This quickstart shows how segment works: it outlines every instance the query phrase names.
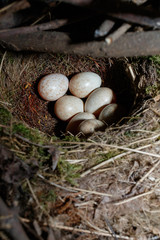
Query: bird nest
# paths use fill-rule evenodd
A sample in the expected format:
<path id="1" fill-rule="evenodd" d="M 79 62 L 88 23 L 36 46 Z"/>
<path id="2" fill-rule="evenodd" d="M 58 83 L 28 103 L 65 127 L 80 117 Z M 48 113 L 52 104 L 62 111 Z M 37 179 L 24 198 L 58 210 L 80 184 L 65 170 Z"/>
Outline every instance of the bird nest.
<path id="1" fill-rule="evenodd" d="M 1 141 L 11 149 L 28 164 L 37 158 L 39 170 L 34 176 L 33 183 L 27 174 L 27 181 L 23 180 L 23 194 L 25 198 L 19 200 L 21 221 L 24 225 L 26 233 L 34 240 L 39 233 L 44 240 L 50 237 L 57 239 L 101 239 L 156 239 L 160 236 L 159 227 L 159 200 L 160 196 L 159 187 L 159 139 L 160 135 L 159 126 L 159 83 L 155 67 L 150 60 L 137 58 L 131 59 L 93 58 L 89 56 L 81 57 L 75 55 L 55 54 L 27 54 L 7 52 L 1 54 L 1 62 L 0 69 L 1 73 L 0 94 L 1 98 L 0 102 L 2 106 L 10 112 L 12 116 L 8 126 L 1 121 L 0 127 L 4 129 L 9 128 L 9 132 L 1 131 Z M 111 125 L 103 132 L 97 132 L 87 139 L 69 136 L 65 132 L 66 123 L 60 122 L 54 115 L 53 108 L 54 102 L 48 102 L 39 98 L 37 91 L 37 85 L 41 77 L 50 73 L 61 73 L 70 78 L 73 74 L 85 71 L 91 71 L 100 75 L 103 81 L 103 85 L 112 88 L 116 94 L 118 102 L 126 106 L 128 113 L 118 124 Z M 39 134 L 30 141 L 28 132 L 25 136 L 13 133 L 15 118 L 24 123 L 32 131 L 39 130 Z M 47 151 L 42 151 L 44 144 L 49 144 L 48 148 L 52 158 L 51 166 Z M 59 150 L 50 149 L 50 144 L 54 144 Z M 58 159 L 56 166 L 52 163 Z M 12 205 L 9 197 L 8 205 Z M 41 135 L 45 136 L 42 142 Z"/>
<path id="2" fill-rule="evenodd" d="M 14 55 L 8 52 L 3 62 L 2 75 L 2 79 L 3 79 L 1 88 L 3 101 L 8 101 L 8 96 L 12 106 L 12 110 L 15 116 L 27 123 L 30 127 L 35 127 L 42 131 L 52 135 L 53 133 L 60 135 L 60 133 L 65 132 L 66 123 L 58 120 L 54 114 L 54 102 L 45 101 L 40 98 L 37 91 L 37 85 L 40 79 L 45 75 L 52 73 L 61 73 L 65 75 L 70 79 L 72 75 L 81 72 L 94 72 L 100 75 L 102 79 L 102 85 L 111 88 L 115 93 L 117 98 L 117 102 L 125 106 L 128 112 L 133 106 L 136 97 L 135 90 L 132 77 L 131 72 L 129 72 L 129 65 L 125 60 L 107 59 L 103 58 L 95 59 L 91 57 L 80 57 L 75 55 L 51 54 L 39 54 L 41 55 L 34 54 L 28 55 L 24 57 L 22 54 Z"/>

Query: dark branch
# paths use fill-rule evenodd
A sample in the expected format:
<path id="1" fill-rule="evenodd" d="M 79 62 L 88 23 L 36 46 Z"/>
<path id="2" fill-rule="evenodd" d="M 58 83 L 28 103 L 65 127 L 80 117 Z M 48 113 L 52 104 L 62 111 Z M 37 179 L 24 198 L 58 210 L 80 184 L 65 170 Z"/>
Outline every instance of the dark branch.
<path id="1" fill-rule="evenodd" d="M 134 56 L 145 56 L 149 55 L 160 54 L 160 31 L 155 31 L 139 32 L 127 33 L 120 37 L 117 41 L 114 42 L 108 47 L 105 41 L 94 41 L 82 43 L 72 43 L 71 40 L 67 34 L 59 32 L 44 32 L 40 31 L 35 33 L 29 34 L 24 34 L 20 35 L 20 34 L 14 36 L 6 35 L 3 33 L 0 34 L 0 44 L 4 47 L 17 51 L 22 51 L 24 50 L 40 52 L 50 52 L 55 53 L 62 52 L 66 53 L 84 55 L 88 54 L 95 57 L 116 57 L 127 56 L 125 57 Z"/>

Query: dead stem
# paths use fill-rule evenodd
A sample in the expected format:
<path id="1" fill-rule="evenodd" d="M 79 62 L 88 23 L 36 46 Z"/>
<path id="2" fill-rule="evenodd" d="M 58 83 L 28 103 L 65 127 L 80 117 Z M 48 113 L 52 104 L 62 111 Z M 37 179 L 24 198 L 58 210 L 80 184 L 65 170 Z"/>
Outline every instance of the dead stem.
<path id="1" fill-rule="evenodd" d="M 58 188 L 62 189 L 66 191 L 73 192 L 83 192 L 87 193 L 92 194 L 103 196 L 113 196 L 110 194 L 108 194 L 95 191 L 78 188 L 72 187 L 67 187 L 67 188 L 57 184 L 49 181 L 42 176 L 41 174 L 37 174 L 38 177 L 42 179 L 47 183 Z"/>
<path id="2" fill-rule="evenodd" d="M 0 66 L 0 75 L 2 70 L 4 60 L 7 52 L 6 50 L 5 53 L 3 55 Z"/>
<path id="3" fill-rule="evenodd" d="M 78 192 L 69 188 L 64 187 L 53 182 L 51 182 L 44 178 L 41 174 L 37 174 L 37 176 L 43 180 L 45 182 L 60 189 L 71 192 L 75 192 L 73 193 Z"/>
<path id="4" fill-rule="evenodd" d="M 47 212 L 41 205 L 33 190 L 29 180 L 27 179 L 26 178 L 27 183 L 31 193 L 32 193 L 33 198 L 35 201 L 38 207 L 42 210 L 43 214 L 44 214 L 48 217 L 50 218 L 50 216 Z"/>
<path id="5" fill-rule="evenodd" d="M 126 203 L 128 203 L 129 202 L 137 199 L 151 194 L 154 192 L 154 189 L 149 191 L 145 193 L 144 193 L 131 197 L 124 199 L 118 201 L 113 203 L 113 205 L 117 205 L 116 206 Z"/>
<path id="6" fill-rule="evenodd" d="M 54 143 L 56 143 L 67 144 L 65 143 L 69 144 L 73 145 L 71 144 L 83 145 L 90 146 L 94 145 L 95 146 L 99 146 L 104 148 L 108 147 L 109 148 L 114 148 L 122 150 L 131 152 L 135 153 L 139 153 L 140 154 L 149 156 L 153 157 L 160 158 L 160 155 L 158 154 L 151 153 L 138 150 L 126 147 L 114 145 L 112 144 L 98 143 L 93 141 L 92 143 L 88 142 L 76 142 L 62 141 L 58 141 Z"/>
<path id="7" fill-rule="evenodd" d="M 112 162 L 112 163 L 116 160 L 128 155 L 132 153 L 131 151 L 127 151 L 129 152 L 122 153 L 109 159 L 108 159 L 97 165 L 82 173 L 81 176 L 82 177 L 83 177 L 89 174 L 99 168 L 103 166 Z M 137 149 L 138 152 L 139 150 L 147 148 L 153 146 L 151 145 L 155 145 L 160 144 L 160 141 L 153 143 L 143 146 L 142 146 L 138 148 Z"/>
<path id="8" fill-rule="evenodd" d="M 100 236 L 113 237 L 113 235 L 108 233 L 97 231 L 93 231 L 77 228 L 71 227 L 57 224 L 51 223 L 50 222 L 50 227 L 54 228 L 53 229 L 55 228 L 68 231 L 76 232 L 89 234 L 96 235 Z M 119 239 L 129 240 L 133 240 L 135 239 L 130 237 L 117 235 L 115 236 Z M 46 227 L 46 224 L 45 225 Z"/>
<path id="9" fill-rule="evenodd" d="M 6 6 L 1 9 L 0 8 L 0 13 L 4 12 L 10 8 L 14 7 L 12 6 L 17 4 L 15 3 L 17 2 L 14 2 Z"/>
<path id="10" fill-rule="evenodd" d="M 52 146 L 50 145 L 45 145 L 37 144 L 33 142 L 32 142 L 26 138 L 23 137 L 18 134 L 14 134 L 15 137 L 22 140 L 23 141 L 32 145 L 43 148 L 49 148 Z"/>
<path id="11" fill-rule="evenodd" d="M 136 187 L 146 179 L 158 166 L 160 164 L 160 160 L 158 160 L 155 164 L 143 177 L 137 182 L 135 187 Z"/>

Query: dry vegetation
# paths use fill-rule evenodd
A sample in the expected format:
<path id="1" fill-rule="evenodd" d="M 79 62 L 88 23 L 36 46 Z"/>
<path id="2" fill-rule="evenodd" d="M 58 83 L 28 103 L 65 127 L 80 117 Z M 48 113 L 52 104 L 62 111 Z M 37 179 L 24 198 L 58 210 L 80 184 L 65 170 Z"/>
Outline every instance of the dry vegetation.
<path id="1" fill-rule="evenodd" d="M 160 91 L 159 77 L 160 63 L 159 57 L 126 59 L 94 59 L 90 57 L 81 57 L 72 55 L 20 54 L 6 52 L 1 54 L 0 71 L 1 75 L 0 90 L 0 133 L 1 143 L 6 146 L 29 167 L 30 171 L 25 176 L 20 172 L 16 179 L 16 184 L 7 182 L 8 178 L 3 178 L 3 183 L 6 188 L 1 191 L 2 197 L 10 207 L 15 207 L 15 201 L 19 208 L 20 220 L 30 239 L 74 239 L 79 240 L 90 239 L 160 239 L 160 192 L 159 188 L 160 182 L 159 172 L 160 160 L 160 132 L 159 127 L 160 105 Z M 75 136 L 64 134 L 64 124 L 58 122 L 52 111 L 53 105 L 40 99 L 36 91 L 36 85 L 40 77 L 51 72 L 61 72 L 69 77 L 80 71 L 92 71 L 101 75 L 104 85 L 111 86 L 115 91 L 118 97 L 118 101 L 122 101 L 128 109 L 128 115 L 119 124 L 108 127 L 105 132 L 98 132 L 86 140 L 80 136 Z M 5 177 L 11 176 L 11 168 L 15 170 L 14 162 L 6 168 Z M 0 232 L 1 239 L 7 239 L 4 233 Z M 53 166 L 58 158 L 58 163 L 55 171 Z M 130 69 L 134 70 L 136 78 L 131 74 Z M 0 165 L 1 174 L 3 172 Z"/>

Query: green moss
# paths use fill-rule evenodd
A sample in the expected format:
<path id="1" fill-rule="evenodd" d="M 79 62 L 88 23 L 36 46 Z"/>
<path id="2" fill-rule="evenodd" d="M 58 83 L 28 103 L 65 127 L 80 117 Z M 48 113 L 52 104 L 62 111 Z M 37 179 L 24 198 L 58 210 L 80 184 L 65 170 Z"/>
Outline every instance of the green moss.
<path id="1" fill-rule="evenodd" d="M 0 107 L 0 123 L 4 125 L 6 125 L 10 123 L 12 116 L 12 114 L 6 109 L 2 107 Z"/>
<path id="2" fill-rule="evenodd" d="M 82 167 L 79 165 L 75 164 L 71 164 L 66 161 L 64 160 L 66 159 L 61 158 L 58 163 L 57 170 L 58 173 L 61 178 L 69 182 L 70 184 L 75 185 L 76 183 L 76 178 L 78 178 L 80 176 L 79 171 L 80 171 Z"/>
<path id="3" fill-rule="evenodd" d="M 22 123 L 15 123 L 13 125 L 13 129 L 12 131 L 14 131 L 11 133 L 15 134 L 16 133 L 21 135 L 26 138 L 30 140 L 34 140 L 34 136 L 31 132 L 31 130 Z"/>
<path id="4" fill-rule="evenodd" d="M 160 76 L 160 55 L 155 55 L 157 56 L 151 56 L 150 55 L 149 60 L 153 61 L 152 62 L 156 67 L 159 78 Z"/>
<path id="5" fill-rule="evenodd" d="M 41 201 L 44 202 L 55 202 L 56 200 L 56 195 L 54 191 L 52 190 L 48 191 L 47 193 L 43 192 L 41 196 Z"/>
<path id="6" fill-rule="evenodd" d="M 67 135 L 61 140 L 68 142 L 68 141 L 71 142 L 80 142 L 81 141 L 79 137 L 77 136 Z"/>
<path id="7" fill-rule="evenodd" d="M 155 85 L 151 85 L 147 86 L 145 90 L 147 95 L 153 96 L 153 97 L 159 94 L 160 86 L 157 85 L 159 84 Z"/>
<path id="8" fill-rule="evenodd" d="M 111 158 L 116 156 L 118 154 L 117 151 L 111 151 L 105 154 L 102 154 L 98 155 L 96 162 L 96 164 L 98 164 Z"/>

